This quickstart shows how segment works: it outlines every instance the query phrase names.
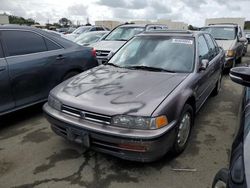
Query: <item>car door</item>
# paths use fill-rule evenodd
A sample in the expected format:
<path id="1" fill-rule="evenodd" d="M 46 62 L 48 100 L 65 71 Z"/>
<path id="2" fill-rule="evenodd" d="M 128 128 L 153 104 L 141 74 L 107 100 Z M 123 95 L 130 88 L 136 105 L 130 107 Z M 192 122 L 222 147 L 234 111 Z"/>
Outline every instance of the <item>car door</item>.
<path id="1" fill-rule="evenodd" d="M 214 86 L 213 85 L 213 79 L 211 79 L 214 73 L 214 68 L 213 63 L 210 63 L 209 61 L 208 68 L 207 66 L 206 70 L 198 70 L 197 89 L 196 88 L 197 102 L 197 109 L 201 108 L 200 107 L 204 102 L 210 94 L 212 91 Z M 205 38 L 202 34 L 198 37 L 197 46 L 198 60 L 199 65 L 197 66 L 200 66 L 201 61 L 205 59 L 208 60 L 209 60 L 209 48 Z"/>
<path id="2" fill-rule="evenodd" d="M 48 83 L 48 78 L 53 78 L 53 72 L 49 69 L 50 65 L 50 60 L 48 56 L 47 48 L 43 37 L 35 32 L 22 30 L 6 30 L 2 32 L 2 36 L 4 43 L 4 49 L 6 56 L 6 60 L 8 64 L 10 81 L 12 87 L 12 91 L 15 102 L 15 106 L 18 107 L 30 104 L 31 103 L 38 102 L 45 99 L 45 90 L 47 93 Z"/>
<path id="3" fill-rule="evenodd" d="M 2 48 L 1 35 L 1 30 L 0 32 L 0 114 L 13 108 L 14 108 L 14 101 L 12 96 L 10 80 L 9 79 L 8 68 L 6 60 L 5 60 Z"/>

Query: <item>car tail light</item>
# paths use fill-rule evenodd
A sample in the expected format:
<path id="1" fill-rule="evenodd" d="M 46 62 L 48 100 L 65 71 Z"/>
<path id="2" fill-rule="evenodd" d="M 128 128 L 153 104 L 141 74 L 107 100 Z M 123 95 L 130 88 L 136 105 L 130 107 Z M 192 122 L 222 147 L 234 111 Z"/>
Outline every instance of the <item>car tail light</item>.
<path id="1" fill-rule="evenodd" d="M 96 49 L 93 48 L 91 51 L 91 55 L 94 57 L 96 57 Z"/>

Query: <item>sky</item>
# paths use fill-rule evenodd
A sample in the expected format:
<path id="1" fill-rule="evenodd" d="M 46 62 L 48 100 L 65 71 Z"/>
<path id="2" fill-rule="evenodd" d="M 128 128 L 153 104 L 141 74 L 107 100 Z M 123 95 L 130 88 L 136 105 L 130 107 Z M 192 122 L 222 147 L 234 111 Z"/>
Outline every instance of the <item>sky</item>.
<path id="1" fill-rule="evenodd" d="M 86 23 L 87 18 L 89 18 L 90 23 L 94 24 L 94 20 L 113 20 L 122 21 L 141 20 L 145 19 L 149 20 L 166 19 L 170 19 L 174 21 L 182 21 L 195 26 L 203 26 L 206 18 L 229 17 L 244 17 L 248 20 L 250 20 L 250 0 L 173 0 L 39 0 L 0 0 L 0 13 L 6 13 L 27 18 L 32 18 L 41 24 L 58 22 L 59 18 L 66 17 L 75 23 L 80 22 L 82 25 Z"/>

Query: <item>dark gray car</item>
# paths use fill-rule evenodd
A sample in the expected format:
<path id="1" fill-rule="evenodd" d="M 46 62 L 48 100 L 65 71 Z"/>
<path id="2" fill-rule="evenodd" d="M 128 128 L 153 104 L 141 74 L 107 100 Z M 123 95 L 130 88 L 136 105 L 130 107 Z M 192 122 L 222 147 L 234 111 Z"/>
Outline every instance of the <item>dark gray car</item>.
<path id="1" fill-rule="evenodd" d="M 104 152 L 125 159 L 139 161 L 152 161 L 161 157 L 170 150 L 177 154 L 182 152 L 187 145 L 196 112 L 199 110 L 211 93 L 217 94 L 220 88 L 222 68 L 224 63 L 224 52 L 216 44 L 210 34 L 199 32 L 180 31 L 156 32 L 151 31 L 137 36 L 126 43 L 105 65 L 101 65 L 75 77 L 61 84 L 51 91 L 48 102 L 44 106 L 46 117 L 51 124 L 54 132 L 70 140 L 99 151 Z"/>
<path id="2" fill-rule="evenodd" d="M 83 71 L 84 71 L 98 65 L 94 54 L 92 48 L 83 47 L 60 37 L 55 36 L 45 31 L 29 27 L 7 26 L 0 26 L 0 115 L 44 101 L 47 99 L 50 90 L 64 80 Z"/>

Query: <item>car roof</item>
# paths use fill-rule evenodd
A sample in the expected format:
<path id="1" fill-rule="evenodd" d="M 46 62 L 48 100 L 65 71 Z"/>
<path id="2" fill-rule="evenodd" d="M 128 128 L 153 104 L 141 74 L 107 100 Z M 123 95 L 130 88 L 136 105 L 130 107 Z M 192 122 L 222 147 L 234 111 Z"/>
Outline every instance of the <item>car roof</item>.
<path id="1" fill-rule="evenodd" d="M 136 24 L 131 23 L 127 24 L 123 24 L 116 27 L 139 27 L 144 28 L 148 26 L 148 27 L 153 26 L 151 27 L 156 26 L 163 26 L 167 27 L 167 25 L 163 24 L 153 24 L 155 23 L 149 24 Z"/>
<path id="2" fill-rule="evenodd" d="M 183 30 L 149 30 L 151 31 L 146 31 L 136 36 L 176 36 L 191 37 L 195 37 L 203 33 L 207 33 L 208 32 L 199 31 Z"/>
<path id="3" fill-rule="evenodd" d="M 64 37 L 56 36 L 54 35 L 49 32 L 45 31 L 41 29 L 29 26 L 23 26 L 11 25 L 7 24 L 9 25 L 0 25 L 0 31 L 3 30 L 15 30 L 32 31 L 44 36 L 48 38 L 53 40 L 58 43 L 65 48 L 72 47 L 70 46 L 75 46 L 76 44 L 68 40 L 63 38 Z"/>

